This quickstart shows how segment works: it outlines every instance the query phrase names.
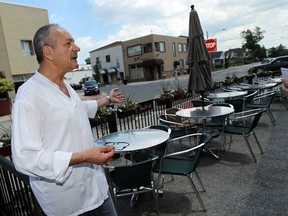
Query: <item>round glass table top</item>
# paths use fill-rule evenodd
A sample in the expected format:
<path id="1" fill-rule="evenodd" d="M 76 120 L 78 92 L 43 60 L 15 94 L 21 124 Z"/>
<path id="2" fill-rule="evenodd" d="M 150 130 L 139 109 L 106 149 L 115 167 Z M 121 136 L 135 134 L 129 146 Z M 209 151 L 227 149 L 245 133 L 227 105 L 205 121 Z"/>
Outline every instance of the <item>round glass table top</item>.
<path id="1" fill-rule="evenodd" d="M 115 149 L 116 152 L 123 152 L 136 151 L 138 150 L 150 148 L 160 144 L 168 140 L 169 139 L 169 135 L 166 131 L 155 129 L 134 129 L 132 130 L 128 130 L 117 132 L 112 133 L 102 137 L 97 140 L 95 140 L 95 145 L 100 146 L 109 145 L 113 145 Z"/>
<path id="2" fill-rule="evenodd" d="M 242 96 L 247 94 L 249 92 L 245 91 L 232 91 L 230 92 L 226 92 L 212 93 L 207 96 L 208 99 L 221 99 L 230 98 Z"/>
<path id="3" fill-rule="evenodd" d="M 270 83 L 259 84 L 249 85 L 238 85 L 234 87 L 242 90 L 255 90 L 260 89 L 258 90 L 272 88 L 278 85 L 276 82 L 272 82 Z"/>
<path id="4" fill-rule="evenodd" d="M 185 109 L 180 110 L 176 112 L 176 115 L 186 118 L 203 118 L 201 119 L 214 117 L 228 115 L 234 112 L 234 109 L 229 107 L 221 106 L 214 106 L 208 105 L 210 106 L 201 107 L 197 107 Z"/>

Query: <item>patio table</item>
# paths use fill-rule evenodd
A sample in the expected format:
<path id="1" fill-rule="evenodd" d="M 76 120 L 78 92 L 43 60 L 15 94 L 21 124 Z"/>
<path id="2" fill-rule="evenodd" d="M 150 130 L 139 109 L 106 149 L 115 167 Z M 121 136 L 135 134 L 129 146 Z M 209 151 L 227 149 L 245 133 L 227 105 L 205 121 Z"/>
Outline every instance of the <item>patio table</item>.
<path id="1" fill-rule="evenodd" d="M 225 92 L 213 93 L 209 93 L 211 94 L 207 95 L 207 98 L 211 100 L 222 99 L 233 98 L 243 96 L 247 94 L 249 92 L 245 91 L 233 91 L 229 92 Z"/>
<path id="2" fill-rule="evenodd" d="M 129 153 L 131 158 L 131 162 L 133 163 L 133 152 L 154 147 L 162 143 L 167 141 L 169 138 L 169 133 L 165 131 L 157 129 L 131 129 L 133 130 L 128 130 L 116 132 L 106 135 L 95 141 L 95 146 L 113 145 L 116 153 L 125 153 L 123 154 Z M 138 198 L 138 194 L 134 194 L 131 198 L 130 203 L 131 206 L 134 206 Z M 117 166 L 118 165 L 124 165 L 117 161 L 113 160 L 109 162 Z M 103 166 L 106 168 L 110 168 L 109 164 Z M 162 191 L 158 191 L 158 193 L 163 193 Z"/>
<path id="3" fill-rule="evenodd" d="M 279 84 L 275 82 L 276 83 L 264 83 L 260 84 L 246 85 L 242 85 L 240 84 L 233 86 L 233 89 L 237 89 L 242 91 L 245 90 L 262 90 L 272 88 L 277 86 Z"/>
<path id="4" fill-rule="evenodd" d="M 113 145 L 115 148 L 115 152 L 120 153 L 130 152 L 137 151 L 154 147 L 168 140 L 169 138 L 169 134 L 165 131 L 157 129 L 131 129 L 133 130 L 128 130 L 116 132 L 104 136 L 97 140 L 95 140 L 95 145 L 100 146 L 109 145 Z"/>
<path id="5" fill-rule="evenodd" d="M 275 78 L 270 78 L 268 79 L 268 83 L 277 83 L 278 84 L 282 83 L 282 77 L 279 77 Z"/>
<path id="6" fill-rule="evenodd" d="M 230 107 L 222 106 L 215 106 L 207 105 L 209 106 L 199 107 L 195 107 L 186 109 L 182 109 L 176 112 L 176 115 L 182 117 L 182 118 L 186 118 L 201 119 L 203 122 L 203 131 L 206 132 L 206 121 L 208 118 L 224 116 L 232 114 L 234 111 L 234 109 Z M 209 153 L 216 158 L 219 159 L 219 156 L 215 154 L 214 153 L 211 149 L 205 148 L 206 151 L 207 149 Z"/>

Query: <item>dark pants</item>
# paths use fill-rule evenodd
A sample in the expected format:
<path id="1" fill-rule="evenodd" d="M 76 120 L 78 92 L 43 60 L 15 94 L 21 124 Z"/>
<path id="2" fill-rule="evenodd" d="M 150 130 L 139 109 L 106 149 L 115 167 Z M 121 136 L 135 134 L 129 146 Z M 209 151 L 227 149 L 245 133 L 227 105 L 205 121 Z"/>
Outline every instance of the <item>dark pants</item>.
<path id="1" fill-rule="evenodd" d="M 116 210 L 115 209 L 114 204 L 112 200 L 110 194 L 109 196 L 104 202 L 101 206 L 95 209 L 84 213 L 79 216 L 117 216 Z"/>

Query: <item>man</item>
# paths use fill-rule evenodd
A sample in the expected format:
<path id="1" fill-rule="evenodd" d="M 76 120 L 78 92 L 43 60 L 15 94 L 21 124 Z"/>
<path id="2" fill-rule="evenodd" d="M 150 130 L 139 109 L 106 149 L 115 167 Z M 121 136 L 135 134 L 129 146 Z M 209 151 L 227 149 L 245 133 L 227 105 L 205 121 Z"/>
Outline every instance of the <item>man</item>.
<path id="1" fill-rule="evenodd" d="M 109 195 L 107 182 L 101 165 L 114 155 L 114 147 L 97 147 L 93 145 L 93 137 L 88 118 L 93 118 L 99 109 L 112 103 L 121 103 L 125 100 L 123 95 L 117 93 L 117 89 L 110 90 L 109 96 L 96 100 L 81 101 L 77 94 L 63 78 L 66 73 L 78 67 L 77 54 L 80 50 L 70 33 L 63 28 L 55 24 L 50 24 L 40 28 L 35 34 L 33 43 L 39 67 L 33 76 L 19 88 L 13 105 L 12 128 L 12 155 L 17 170 L 30 176 L 30 185 L 45 214 L 58 216 L 75 215 L 116 215 L 115 209 Z"/>

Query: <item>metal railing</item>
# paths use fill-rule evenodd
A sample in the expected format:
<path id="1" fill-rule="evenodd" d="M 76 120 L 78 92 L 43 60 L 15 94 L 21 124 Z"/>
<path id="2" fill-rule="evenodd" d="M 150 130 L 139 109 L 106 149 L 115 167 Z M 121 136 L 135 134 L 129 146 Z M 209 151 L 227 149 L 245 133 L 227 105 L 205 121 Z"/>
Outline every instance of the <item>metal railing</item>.
<path id="1" fill-rule="evenodd" d="M 142 102 L 139 103 L 139 108 L 136 110 L 126 112 L 118 113 L 114 113 L 108 117 L 101 119 L 90 119 L 91 128 L 94 136 L 96 139 L 108 134 L 114 132 L 132 129 L 142 128 L 153 125 L 159 124 L 158 119 L 159 114 L 164 113 L 167 108 L 175 107 L 184 108 L 191 107 L 192 96 L 186 98 L 170 101 L 166 101 L 166 103 L 158 104 L 156 99 L 154 99 Z"/>

